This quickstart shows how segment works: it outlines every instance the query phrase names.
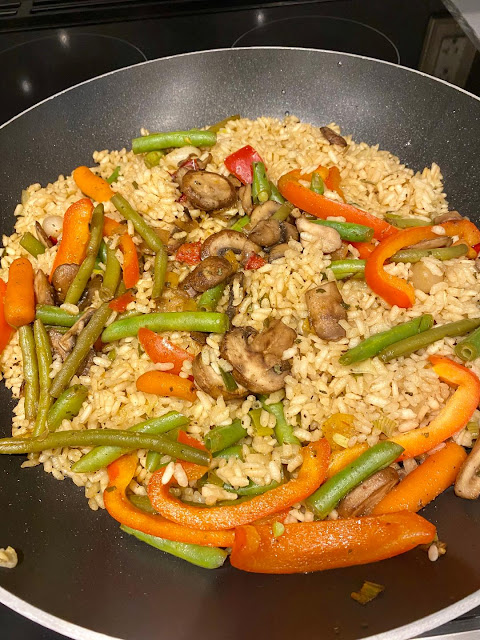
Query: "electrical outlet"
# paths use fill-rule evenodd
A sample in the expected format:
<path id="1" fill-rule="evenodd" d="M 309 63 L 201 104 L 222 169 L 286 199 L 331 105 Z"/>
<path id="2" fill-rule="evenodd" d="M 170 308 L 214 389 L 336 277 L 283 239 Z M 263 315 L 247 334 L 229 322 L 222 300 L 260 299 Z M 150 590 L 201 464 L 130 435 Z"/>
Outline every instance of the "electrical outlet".
<path id="1" fill-rule="evenodd" d="M 420 70 L 461 87 L 465 86 L 475 55 L 475 47 L 454 19 L 450 16 L 431 16 L 428 26 L 419 66 Z"/>

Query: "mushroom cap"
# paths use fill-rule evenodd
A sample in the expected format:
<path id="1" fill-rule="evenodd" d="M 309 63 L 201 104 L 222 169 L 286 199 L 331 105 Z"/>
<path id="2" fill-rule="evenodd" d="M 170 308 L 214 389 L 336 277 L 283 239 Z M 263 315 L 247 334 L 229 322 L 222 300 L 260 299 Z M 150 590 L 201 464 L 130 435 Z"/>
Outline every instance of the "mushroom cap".
<path id="1" fill-rule="evenodd" d="M 248 394 L 248 390 L 240 385 L 235 391 L 231 392 L 226 389 L 222 376 L 216 373 L 210 365 L 207 365 L 203 362 L 201 353 L 199 353 L 192 362 L 192 372 L 195 382 L 200 389 L 215 399 L 221 396 L 225 399 L 229 400 L 243 398 Z"/>
<path id="2" fill-rule="evenodd" d="M 181 190 L 192 204 L 201 210 L 208 211 L 227 208 L 233 205 L 237 199 L 237 194 L 235 189 L 228 179 L 219 174 L 211 172 L 190 170 L 186 172 L 181 181 Z"/>
<path id="3" fill-rule="evenodd" d="M 480 469 L 480 438 L 478 438 L 470 453 L 462 465 L 455 481 L 455 494 L 460 497 L 467 499 L 477 499 L 480 495 L 480 477 L 478 473 Z"/>
<path id="4" fill-rule="evenodd" d="M 209 236 L 202 245 L 201 256 L 202 260 L 212 255 L 222 256 L 229 250 L 236 254 L 240 254 L 242 260 L 246 259 L 251 253 L 258 253 L 261 249 L 259 245 L 248 239 L 246 235 L 240 232 L 229 229 L 225 229 Z"/>
<path id="5" fill-rule="evenodd" d="M 180 287 L 193 297 L 198 293 L 202 293 L 224 281 L 234 273 L 234 266 L 225 258 L 218 256 L 209 256 L 203 260 L 196 266 L 194 270 L 190 272 L 180 285 Z"/>

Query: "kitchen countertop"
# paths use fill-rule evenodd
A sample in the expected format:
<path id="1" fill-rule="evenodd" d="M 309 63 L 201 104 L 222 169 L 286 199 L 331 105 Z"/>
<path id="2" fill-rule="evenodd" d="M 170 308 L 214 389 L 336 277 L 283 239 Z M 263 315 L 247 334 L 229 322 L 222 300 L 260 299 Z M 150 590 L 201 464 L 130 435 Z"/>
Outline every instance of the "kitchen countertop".
<path id="1" fill-rule="evenodd" d="M 458 22 L 462 28 L 472 41 L 477 48 L 480 49 L 480 4 L 479 0 L 443 0 L 445 5 L 449 11 Z"/>

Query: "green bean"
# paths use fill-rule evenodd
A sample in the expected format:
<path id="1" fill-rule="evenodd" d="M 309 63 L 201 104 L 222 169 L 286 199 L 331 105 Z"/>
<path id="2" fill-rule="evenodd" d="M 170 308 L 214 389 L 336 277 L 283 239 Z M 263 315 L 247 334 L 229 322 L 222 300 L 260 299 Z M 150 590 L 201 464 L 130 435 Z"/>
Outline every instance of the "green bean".
<path id="1" fill-rule="evenodd" d="M 299 439 L 293 434 L 293 428 L 286 420 L 284 413 L 283 403 L 279 402 L 271 404 L 266 404 L 267 396 L 262 395 L 258 397 L 262 403 L 263 409 L 276 417 L 276 424 L 274 429 L 276 438 L 279 444 L 300 444 Z"/>
<path id="2" fill-rule="evenodd" d="M 104 240 L 102 238 L 99 249 L 97 257 L 98 262 L 102 262 L 105 266 L 106 265 L 108 252 L 107 254 L 107 246 Z"/>
<path id="3" fill-rule="evenodd" d="M 230 372 L 223 369 L 223 368 L 219 367 L 221 376 L 225 387 L 227 391 L 231 393 L 236 391 L 238 389 L 238 385 L 235 380 L 234 376 Z"/>
<path id="4" fill-rule="evenodd" d="M 459 244 L 448 247 L 428 249 L 418 249 L 412 248 L 399 251 L 393 255 L 390 259 L 392 262 L 413 263 L 419 262 L 423 257 L 432 257 L 444 261 L 460 257 L 464 255 L 468 252 L 468 246 L 464 244 Z"/>
<path id="5" fill-rule="evenodd" d="M 36 309 L 36 318 L 41 320 L 44 325 L 58 326 L 63 327 L 71 327 L 80 319 L 83 314 L 79 314 L 73 315 L 64 310 L 52 305 L 39 305 Z"/>
<path id="6" fill-rule="evenodd" d="M 49 393 L 50 383 L 50 369 L 52 361 L 51 347 L 48 335 L 42 321 L 37 318 L 34 322 L 34 338 L 38 365 L 40 394 L 38 404 L 37 415 L 33 432 L 33 436 L 38 436 L 45 430 L 46 426 L 47 416 L 51 403 L 51 397 Z"/>
<path id="7" fill-rule="evenodd" d="M 233 121 L 240 119 L 241 116 L 239 114 L 235 114 L 224 119 L 208 127 L 207 130 L 216 134 L 230 122 Z"/>
<path id="8" fill-rule="evenodd" d="M 210 333 L 225 333 L 229 327 L 229 323 L 228 316 L 222 313 L 209 312 L 167 312 L 163 313 L 158 313 L 142 314 L 138 316 L 126 318 L 114 322 L 107 327 L 101 336 L 104 343 L 115 341 L 125 337 L 134 336 L 138 334 L 139 329 L 144 327 L 156 332 L 175 331 L 198 331 Z"/>
<path id="9" fill-rule="evenodd" d="M 274 435 L 274 429 L 270 427 L 266 426 L 262 426 L 261 421 L 262 408 L 258 408 L 256 409 L 252 409 L 248 412 L 251 419 L 254 429 L 256 435 L 261 436 Z"/>
<path id="10" fill-rule="evenodd" d="M 252 162 L 253 172 L 252 195 L 253 202 L 262 203 L 267 201 L 270 196 L 270 184 L 267 177 L 264 162 Z"/>
<path id="11" fill-rule="evenodd" d="M 216 452 L 212 454 L 214 458 L 225 458 L 227 459 L 231 457 L 234 458 L 243 459 L 243 447 L 240 445 L 234 445 L 226 448 Z"/>
<path id="12" fill-rule="evenodd" d="M 147 153 L 144 158 L 144 162 L 147 168 L 150 169 L 156 166 L 160 163 L 161 158 L 165 155 L 165 151 L 152 151 Z M 134 188 L 138 189 L 138 185 Z"/>
<path id="13" fill-rule="evenodd" d="M 94 449 L 85 455 L 72 466 L 72 471 L 79 473 L 89 473 L 97 471 L 102 468 L 107 466 L 112 462 L 127 452 L 119 447 L 112 447 L 102 446 Z M 156 435 L 165 433 L 177 427 L 188 424 L 189 419 L 175 411 L 171 411 L 163 416 L 154 418 L 137 424 L 129 428 L 128 431 Z"/>
<path id="14" fill-rule="evenodd" d="M 69 387 L 62 393 L 51 407 L 47 416 L 47 426 L 49 431 L 55 431 L 61 424 L 63 420 L 72 420 L 79 412 L 88 394 L 88 390 L 84 385 L 77 384 Z"/>
<path id="15" fill-rule="evenodd" d="M 462 336 L 480 327 L 480 318 L 474 319 L 467 319 L 434 327 L 431 329 L 419 334 L 403 340 L 383 349 L 377 356 L 385 363 L 402 356 L 408 356 L 414 352 L 427 347 L 437 341 L 449 337 Z"/>
<path id="16" fill-rule="evenodd" d="M 348 259 L 342 260 L 332 261 L 327 268 L 332 270 L 334 275 L 337 280 L 343 279 L 357 275 L 363 276 L 365 269 L 366 261 L 357 259 Z"/>
<path id="17" fill-rule="evenodd" d="M 250 216 L 246 215 L 236 220 L 236 221 L 230 228 L 231 230 L 238 231 L 242 231 L 242 229 L 250 223 Z"/>
<path id="18" fill-rule="evenodd" d="M 162 463 L 161 461 L 162 457 L 159 453 L 152 451 L 147 452 L 145 467 L 148 471 L 152 473 L 162 467 L 166 466 L 167 462 Z M 174 441 L 178 440 L 179 431 L 182 430 L 178 427 L 173 429 L 166 434 L 168 438 L 172 439 Z"/>
<path id="19" fill-rule="evenodd" d="M 121 266 L 115 254 L 115 251 L 106 245 L 106 268 L 103 276 L 103 280 L 100 292 L 100 296 L 102 300 L 107 301 L 111 300 L 114 296 L 120 281 L 121 273 Z"/>
<path id="20" fill-rule="evenodd" d="M 205 445 L 210 452 L 215 453 L 223 450 L 235 444 L 247 435 L 247 430 L 242 425 L 240 419 L 235 419 L 231 424 L 227 425 L 218 426 L 212 429 L 204 438 Z"/>
<path id="21" fill-rule="evenodd" d="M 69 328 L 70 327 L 57 326 L 49 325 L 45 325 L 45 330 L 46 328 L 47 334 L 50 330 L 54 329 L 57 333 L 63 335 L 68 332 Z"/>
<path id="22" fill-rule="evenodd" d="M 324 182 L 320 174 L 316 172 L 313 172 L 310 184 L 310 190 L 320 195 L 324 195 L 325 187 Z"/>
<path id="23" fill-rule="evenodd" d="M 54 397 L 58 397 L 68 385 L 70 381 L 75 374 L 83 360 L 87 357 L 88 353 L 96 341 L 100 336 L 105 325 L 112 312 L 107 303 L 103 303 L 94 313 L 89 321 L 79 335 L 73 349 L 65 360 L 61 368 L 56 375 L 51 385 L 50 394 Z"/>
<path id="24" fill-rule="evenodd" d="M 342 240 L 345 240 L 349 242 L 369 242 L 372 240 L 374 233 L 374 229 L 367 226 L 358 224 L 328 220 L 313 219 L 309 218 L 308 221 L 318 225 L 330 227 L 336 230 L 339 234 Z"/>
<path id="25" fill-rule="evenodd" d="M 363 361 L 369 358 L 376 356 L 379 352 L 393 344 L 421 333 L 432 328 L 433 324 L 433 318 L 431 314 L 426 314 L 404 323 L 398 325 L 388 330 L 373 335 L 359 343 L 358 345 L 346 351 L 339 359 L 340 364 L 345 365 Z"/>
<path id="26" fill-rule="evenodd" d="M 90 238 L 86 250 L 86 256 L 69 287 L 65 299 L 65 303 L 76 305 L 83 293 L 93 271 L 98 253 L 103 237 L 104 204 L 98 204 L 93 211 L 90 228 Z"/>
<path id="27" fill-rule="evenodd" d="M 39 394 L 39 379 L 37 358 L 33 333 L 31 325 L 24 325 L 18 329 L 23 365 L 23 374 L 25 382 L 24 391 L 24 407 L 25 417 L 29 420 L 34 420 L 36 417 Z"/>
<path id="28" fill-rule="evenodd" d="M 152 299 L 156 299 L 161 296 L 164 286 L 168 261 L 168 256 L 166 248 L 162 244 L 162 249 L 157 252 L 155 256 L 153 280 Z"/>
<path id="29" fill-rule="evenodd" d="M 89 429 L 85 430 L 73 430 L 59 431 L 35 438 L 8 438 L 0 439 L 0 454 L 21 454 L 66 447 L 109 446 L 121 447 L 127 451 L 142 449 L 152 450 L 182 460 L 205 466 L 209 465 L 209 456 L 206 452 L 181 443 L 175 442 L 163 435 L 156 436 L 143 433 L 136 433 L 114 429 Z"/>
<path id="30" fill-rule="evenodd" d="M 120 174 L 120 166 L 117 166 L 110 176 L 106 179 L 107 184 L 111 184 L 117 180 Z"/>
<path id="31" fill-rule="evenodd" d="M 144 153 L 175 147 L 175 148 L 187 146 L 204 147 L 210 147 L 216 144 L 216 134 L 211 131 L 193 129 L 186 131 L 179 131 L 160 133 L 156 133 L 136 138 L 132 140 L 132 149 L 135 154 Z"/>
<path id="32" fill-rule="evenodd" d="M 141 541 L 146 543 L 155 548 L 186 561 L 192 564 L 205 569 L 215 569 L 221 567 L 224 563 L 228 555 L 228 553 L 222 549 L 214 547 L 209 547 L 173 541 L 157 537 L 132 529 L 125 525 L 121 525 L 121 530 L 128 534 L 132 535 Z"/>
<path id="33" fill-rule="evenodd" d="M 22 237 L 20 241 L 20 245 L 35 258 L 39 255 L 45 253 L 46 249 L 43 243 L 38 240 L 34 235 L 27 231 Z"/>
<path id="34" fill-rule="evenodd" d="M 142 237 L 149 249 L 157 253 L 164 250 L 164 244 L 153 228 L 148 225 L 142 216 L 135 211 L 125 198 L 119 194 L 115 194 L 111 199 L 111 202 L 124 217 L 126 219 L 131 221 L 137 233 Z"/>
<path id="35" fill-rule="evenodd" d="M 286 202 L 285 200 L 279 191 L 276 185 L 271 181 L 269 181 L 270 187 L 270 200 L 274 201 L 280 204 L 284 204 Z"/>
<path id="36" fill-rule="evenodd" d="M 197 304 L 198 310 L 206 312 L 211 312 L 215 311 L 222 296 L 226 286 L 226 282 L 222 282 L 210 289 L 209 289 L 202 294 Z"/>
<path id="37" fill-rule="evenodd" d="M 136 507 L 141 510 L 147 513 L 154 515 L 159 514 L 154 508 L 151 503 L 148 495 L 129 494 L 128 497 L 129 501 Z"/>
<path id="38" fill-rule="evenodd" d="M 289 216 L 291 213 L 293 209 L 293 205 L 287 202 L 284 202 L 279 208 L 272 216 L 272 219 L 282 222 L 286 220 Z"/>
<path id="39" fill-rule="evenodd" d="M 431 222 L 419 219 L 413 218 L 405 218 L 401 216 L 395 214 L 387 213 L 384 218 L 391 224 L 399 228 L 403 229 L 413 227 L 426 226 L 430 226 Z"/>
<path id="40" fill-rule="evenodd" d="M 405 449 L 398 444 L 388 441 L 382 441 L 370 448 L 339 472 L 329 479 L 306 500 L 306 504 L 316 515 L 320 519 L 324 519 L 350 491 L 374 474 L 394 462 Z"/>
<path id="41" fill-rule="evenodd" d="M 233 492 L 240 496 L 247 496 L 252 497 L 263 494 L 270 490 L 280 486 L 281 483 L 274 480 L 266 485 L 259 485 L 252 481 L 245 487 L 240 487 L 236 488 L 231 485 L 227 484 L 228 483 L 223 484 L 223 489 L 229 492 Z"/>
<path id="42" fill-rule="evenodd" d="M 463 340 L 458 343 L 455 347 L 455 352 L 458 357 L 464 361 L 472 361 L 478 358 L 480 354 L 480 329 L 478 328 L 469 335 Z"/>

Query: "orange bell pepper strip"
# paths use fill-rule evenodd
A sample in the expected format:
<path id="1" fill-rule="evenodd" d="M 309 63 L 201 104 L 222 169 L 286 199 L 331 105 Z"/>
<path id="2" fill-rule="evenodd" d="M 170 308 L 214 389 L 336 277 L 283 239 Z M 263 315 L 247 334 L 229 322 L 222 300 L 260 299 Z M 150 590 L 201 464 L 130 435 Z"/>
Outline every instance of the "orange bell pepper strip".
<path id="1" fill-rule="evenodd" d="M 109 308 L 117 312 L 124 312 L 130 302 L 134 301 L 135 297 L 131 291 L 127 291 L 118 297 L 112 300 L 109 304 Z"/>
<path id="2" fill-rule="evenodd" d="M 358 250 L 360 259 L 367 259 L 375 249 L 377 245 L 370 242 L 352 242 L 348 244 L 350 244 Z"/>
<path id="3" fill-rule="evenodd" d="M 93 173 L 87 166 L 80 166 L 73 171 L 72 176 L 79 189 L 87 196 L 98 202 L 107 202 L 114 194 L 114 193 L 109 184 L 103 178 Z"/>
<path id="4" fill-rule="evenodd" d="M 208 467 L 185 461 L 178 461 L 182 466 L 186 473 L 189 482 L 199 480 L 208 471 Z M 178 442 L 188 445 L 200 450 L 207 451 L 205 445 L 195 438 L 189 435 L 186 431 L 180 430 L 177 437 Z"/>
<path id="5" fill-rule="evenodd" d="M 397 234 L 398 230 L 384 220 L 369 213 L 361 210 L 354 206 L 344 203 L 340 203 L 313 192 L 309 188 L 302 185 L 299 181 L 312 174 L 301 174 L 299 170 L 294 170 L 281 176 L 278 182 L 278 188 L 284 198 L 300 209 L 317 217 L 323 219 L 342 216 L 348 222 L 365 225 L 374 229 L 374 238 L 381 239 Z"/>
<path id="6" fill-rule="evenodd" d="M 118 221 L 104 215 L 103 232 L 103 236 L 110 236 L 116 233 L 122 233 L 125 229 L 125 225 Z"/>
<path id="7" fill-rule="evenodd" d="M 131 237 L 128 233 L 124 233 L 120 239 L 119 245 L 123 255 L 123 280 L 126 288 L 129 289 L 135 286 L 140 278 L 138 257 L 136 247 Z"/>
<path id="8" fill-rule="evenodd" d="M 182 369 L 183 363 L 187 360 L 193 361 L 194 355 L 169 341 L 168 339 L 146 328 L 141 328 L 138 333 L 138 338 L 142 346 L 147 354 L 154 363 L 171 363 L 175 366 L 168 372 L 178 375 Z"/>
<path id="9" fill-rule="evenodd" d="M 50 279 L 58 265 L 69 264 L 81 264 L 85 258 L 87 245 L 90 237 L 89 224 L 92 216 L 93 208 L 93 204 L 89 198 L 84 198 L 70 205 L 64 215 L 62 234 L 61 240 L 55 258 L 50 277 Z"/>
<path id="10" fill-rule="evenodd" d="M 445 222 L 440 225 L 445 229 L 446 235 L 453 237 L 454 236 L 459 236 L 459 241 L 454 244 L 462 243 L 469 245 L 469 250 L 467 254 L 467 258 L 474 259 L 477 257 L 477 252 L 474 248 L 480 241 L 480 231 L 474 223 L 466 219 L 460 220 L 453 220 Z"/>
<path id="11" fill-rule="evenodd" d="M 178 397 L 193 403 L 196 399 L 196 392 L 194 383 L 188 379 L 182 378 L 172 373 L 154 370 L 142 374 L 137 380 L 136 385 L 138 390 L 148 393 L 166 397 Z"/>
<path id="12" fill-rule="evenodd" d="M 283 533 L 276 538 L 273 534 L 271 525 L 255 526 L 243 526 L 235 529 L 235 540 L 230 558 L 231 565 L 239 569 L 254 573 L 285 574 L 311 572 L 370 563 L 393 557 L 408 551 L 421 544 L 427 544 L 433 541 L 436 531 L 435 526 L 420 516 L 406 511 L 384 515 L 313 522 L 287 524 Z"/>
<path id="13" fill-rule="evenodd" d="M 168 485 L 162 484 L 163 469 L 159 470 L 152 475 L 148 489 L 148 493 L 153 506 L 160 513 L 169 519 L 180 524 L 203 530 L 216 529 L 229 529 L 246 524 L 280 511 L 304 499 L 313 493 L 325 479 L 330 455 L 330 449 L 327 440 L 323 439 L 310 444 L 302 449 L 303 463 L 297 478 L 244 502 L 217 507 L 205 508 L 185 504 L 171 494 Z"/>
<path id="14" fill-rule="evenodd" d="M 465 449 L 453 442 L 448 442 L 443 448 L 428 457 L 424 462 L 411 472 L 374 507 L 372 515 L 404 511 L 418 512 L 454 483 L 462 465 L 467 456 Z"/>
<path id="15" fill-rule="evenodd" d="M 135 473 L 138 459 L 136 454 L 129 454 L 120 458 L 108 466 L 109 483 L 105 490 L 103 495 L 105 507 L 109 514 L 120 523 L 147 534 L 175 541 L 205 546 L 222 547 L 232 547 L 234 540 L 234 531 L 201 531 L 189 528 L 169 521 L 158 515 L 149 514 L 134 506 L 126 496 L 126 491 Z"/>
<path id="16" fill-rule="evenodd" d="M 32 265 L 28 259 L 22 257 L 14 260 L 9 267 L 9 276 L 5 291 L 4 308 L 5 319 L 8 324 L 16 328 L 29 324 L 35 319 L 34 273 Z"/>
<path id="17" fill-rule="evenodd" d="M 446 383 L 458 386 L 455 392 L 450 398 L 437 416 L 426 426 L 389 438 L 389 440 L 404 447 L 404 451 L 398 460 L 403 460 L 419 456 L 429 451 L 448 439 L 460 430 L 467 424 L 480 402 L 480 380 L 473 371 L 455 362 L 447 357 L 432 355 L 429 359 L 436 374 Z M 367 449 L 367 445 L 361 444 L 334 454 L 328 473 L 329 478 L 354 460 Z"/>
<path id="18" fill-rule="evenodd" d="M 343 191 L 340 186 L 341 179 L 339 170 L 337 166 L 332 166 L 328 171 L 328 175 L 324 180 L 327 187 L 330 191 L 334 191 L 338 193 L 345 202 L 345 197 Z"/>
<path id="19" fill-rule="evenodd" d="M 0 278 L 0 354 L 3 352 L 9 341 L 14 331 L 12 327 L 7 323 L 5 316 L 5 307 L 4 305 L 7 286 L 5 282 Z"/>
<path id="20" fill-rule="evenodd" d="M 367 259 L 365 267 L 365 280 L 372 291 L 384 299 L 388 304 L 406 308 L 413 306 L 415 299 L 414 287 L 401 278 L 388 274 L 384 269 L 385 262 L 401 249 L 408 246 L 413 245 L 421 241 L 439 237 L 432 231 L 432 227 L 414 227 L 397 233 L 380 242 Z"/>

